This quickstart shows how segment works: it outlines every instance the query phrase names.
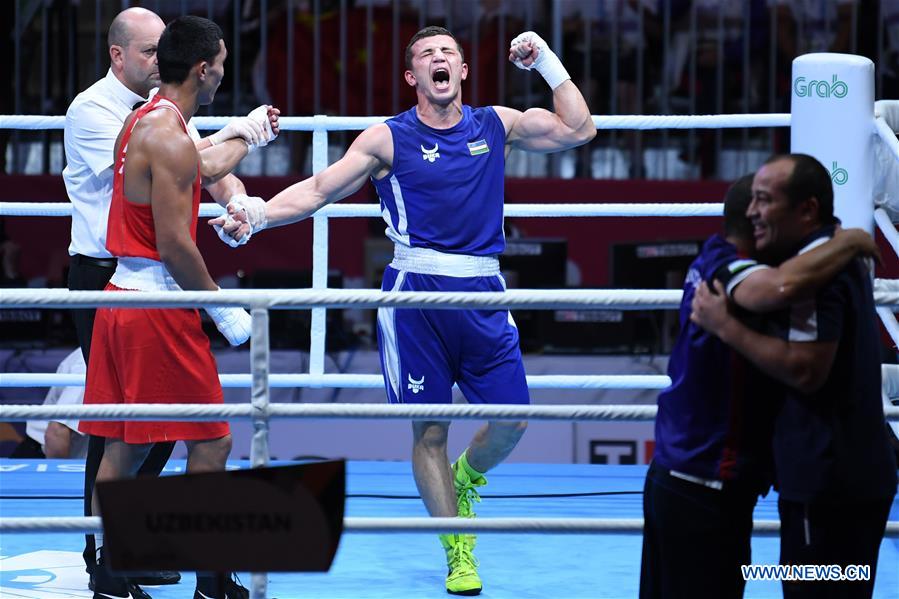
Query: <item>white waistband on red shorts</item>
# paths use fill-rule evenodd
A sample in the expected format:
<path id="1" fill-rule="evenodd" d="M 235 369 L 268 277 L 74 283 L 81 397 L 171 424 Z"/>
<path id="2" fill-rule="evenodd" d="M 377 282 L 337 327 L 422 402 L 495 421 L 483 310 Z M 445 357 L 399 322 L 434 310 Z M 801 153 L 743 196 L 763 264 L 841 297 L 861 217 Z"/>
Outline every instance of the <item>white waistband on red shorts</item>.
<path id="1" fill-rule="evenodd" d="M 182 290 L 175 281 L 162 262 L 146 258 L 132 257 L 123 257 L 118 259 L 116 270 L 109 282 L 122 289 L 145 291 Z"/>
<path id="2" fill-rule="evenodd" d="M 427 248 L 411 247 L 400 244 L 394 244 L 394 255 L 391 266 L 397 270 L 421 274 L 458 277 L 495 276 L 500 275 L 499 260 L 494 256 L 477 256 L 461 254 L 450 254 Z"/>

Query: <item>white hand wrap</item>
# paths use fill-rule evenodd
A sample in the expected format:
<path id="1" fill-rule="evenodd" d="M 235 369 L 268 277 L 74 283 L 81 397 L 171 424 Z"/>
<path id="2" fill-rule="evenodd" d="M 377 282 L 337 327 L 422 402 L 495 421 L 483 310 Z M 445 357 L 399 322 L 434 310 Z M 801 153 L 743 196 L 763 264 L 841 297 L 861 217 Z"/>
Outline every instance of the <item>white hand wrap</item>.
<path id="1" fill-rule="evenodd" d="M 565 81 L 571 79 L 567 71 L 555 53 L 551 50 L 546 42 L 537 34 L 531 31 L 527 31 L 516 36 L 510 44 L 510 50 L 519 44 L 529 42 L 537 49 L 538 55 L 535 61 L 529 66 L 524 65 L 521 58 L 516 58 L 512 62 L 519 68 L 527 70 L 536 69 L 545 80 L 550 87 L 554 90 Z"/>
<path id="2" fill-rule="evenodd" d="M 228 206 L 233 207 L 234 211 L 244 211 L 246 215 L 248 224 L 249 224 L 253 233 L 260 231 L 266 227 L 267 223 L 267 219 L 265 209 L 266 202 L 261 198 L 244 194 L 237 194 L 231 197 Z"/>
<path id="3" fill-rule="evenodd" d="M 205 308 L 218 329 L 232 346 L 237 346 L 246 342 L 250 337 L 252 320 L 251 316 L 245 309 L 237 307 L 227 307 L 219 306 Z"/>
<path id="4" fill-rule="evenodd" d="M 234 248 L 238 247 L 247 243 L 252 235 L 252 231 L 243 236 L 240 240 L 234 238 L 226 232 L 224 230 L 223 226 L 217 225 L 213 225 L 214 230 L 222 241 L 231 247 Z M 225 224 L 229 225 L 235 222 L 231 215 L 227 213 Z"/>
<path id="5" fill-rule="evenodd" d="M 261 124 L 255 120 L 248 117 L 239 117 L 231 119 L 225 127 L 207 137 L 214 146 L 230 139 L 237 138 L 243 139 L 247 144 L 251 148 L 258 144 L 264 135 L 264 130 Z"/>
<path id="6" fill-rule="evenodd" d="M 258 140 L 254 143 L 249 145 L 249 153 L 258 148 L 263 147 L 274 140 L 276 136 L 273 132 L 269 118 L 269 105 L 261 105 L 250 112 L 246 118 L 251 119 L 254 123 L 258 124 L 262 132 Z"/>
<path id="7" fill-rule="evenodd" d="M 232 196 L 226 208 L 226 225 L 235 222 L 231 215 L 233 213 L 243 211 L 250 229 L 248 233 L 238 241 L 225 232 L 222 226 L 214 225 L 215 230 L 221 240 L 233 248 L 246 244 L 253 234 L 265 228 L 267 224 L 267 218 L 265 212 L 265 202 L 262 198 L 243 194 L 237 194 Z"/>

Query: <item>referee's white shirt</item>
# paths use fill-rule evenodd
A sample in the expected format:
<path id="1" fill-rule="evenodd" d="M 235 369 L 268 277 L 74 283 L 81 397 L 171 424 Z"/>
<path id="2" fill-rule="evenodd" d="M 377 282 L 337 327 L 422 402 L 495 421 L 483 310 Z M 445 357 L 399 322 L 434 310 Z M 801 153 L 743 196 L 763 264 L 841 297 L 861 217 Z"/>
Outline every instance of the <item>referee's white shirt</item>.
<path id="1" fill-rule="evenodd" d="M 73 206 L 71 241 L 68 251 L 70 255 L 80 254 L 96 258 L 111 258 L 106 246 L 108 212 L 111 201 L 113 182 L 114 144 L 124 122 L 135 104 L 147 100 L 133 92 L 117 79 L 110 69 L 104 77 L 78 95 L 67 109 L 64 133 L 64 145 L 67 165 L 62 172 L 67 194 Z"/>
<path id="2" fill-rule="evenodd" d="M 83 405 L 84 387 L 57 386 L 51 387 L 46 396 L 43 405 Z M 69 458 L 84 458 L 87 454 L 87 436 L 78 431 L 79 419 L 62 420 L 57 418 L 52 420 L 65 426 L 72 431 Z M 80 347 L 76 347 L 74 351 L 64 358 L 56 370 L 56 374 L 74 374 L 85 375 L 87 370 Z M 38 442 L 45 452 L 46 440 L 46 432 L 50 421 L 38 421 L 28 420 L 26 427 L 26 434 L 32 439 Z"/>
<path id="3" fill-rule="evenodd" d="M 111 202 L 113 182 L 114 145 L 126 118 L 132 112 L 134 104 L 148 100 L 129 89 L 117 79 L 110 68 L 105 77 L 77 95 L 67 110 L 64 132 L 64 145 L 67 165 L 62 172 L 67 194 L 73 206 L 70 246 L 68 250 L 70 255 L 80 254 L 96 258 L 111 258 L 106 246 L 108 212 Z M 194 141 L 200 137 L 192 122 L 188 124 L 189 132 Z"/>

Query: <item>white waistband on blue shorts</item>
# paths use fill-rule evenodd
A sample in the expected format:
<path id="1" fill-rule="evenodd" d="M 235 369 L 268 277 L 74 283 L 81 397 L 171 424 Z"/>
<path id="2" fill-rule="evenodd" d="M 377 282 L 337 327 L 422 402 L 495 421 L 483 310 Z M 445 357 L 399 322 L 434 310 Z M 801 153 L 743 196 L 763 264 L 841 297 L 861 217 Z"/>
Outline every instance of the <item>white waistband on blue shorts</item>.
<path id="1" fill-rule="evenodd" d="M 114 285 L 122 289 L 146 291 L 176 290 L 181 291 L 180 287 L 168 271 L 163 263 L 152 259 L 135 257 L 123 257 L 118 259 L 117 267 L 110 281 Z"/>
<path id="2" fill-rule="evenodd" d="M 500 275 L 499 260 L 494 256 L 477 256 L 461 254 L 450 254 L 427 248 L 411 247 L 400 244 L 394 244 L 394 256 L 390 265 L 397 270 L 420 274 L 459 277 L 495 276 Z"/>

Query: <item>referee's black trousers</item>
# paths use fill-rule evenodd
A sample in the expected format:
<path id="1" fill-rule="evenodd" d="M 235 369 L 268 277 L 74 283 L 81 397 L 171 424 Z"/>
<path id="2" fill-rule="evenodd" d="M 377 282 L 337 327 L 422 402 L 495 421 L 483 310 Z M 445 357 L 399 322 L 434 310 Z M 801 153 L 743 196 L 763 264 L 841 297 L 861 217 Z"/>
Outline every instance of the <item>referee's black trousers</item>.
<path id="1" fill-rule="evenodd" d="M 71 290 L 103 290 L 115 271 L 116 263 L 114 259 L 96 259 L 79 255 L 71 256 L 67 287 Z M 104 452 L 105 438 L 90 436 L 85 466 L 84 489 L 84 516 L 92 516 L 91 499 L 99 466 Z M 88 364 L 95 313 L 94 309 L 72 310 L 78 340 L 86 364 Z M 155 444 L 139 471 L 138 475 L 149 475 L 156 476 L 162 471 L 174 448 L 174 442 Z M 96 562 L 96 550 L 94 535 L 86 535 L 86 543 L 83 555 L 88 572 L 92 572 Z"/>

